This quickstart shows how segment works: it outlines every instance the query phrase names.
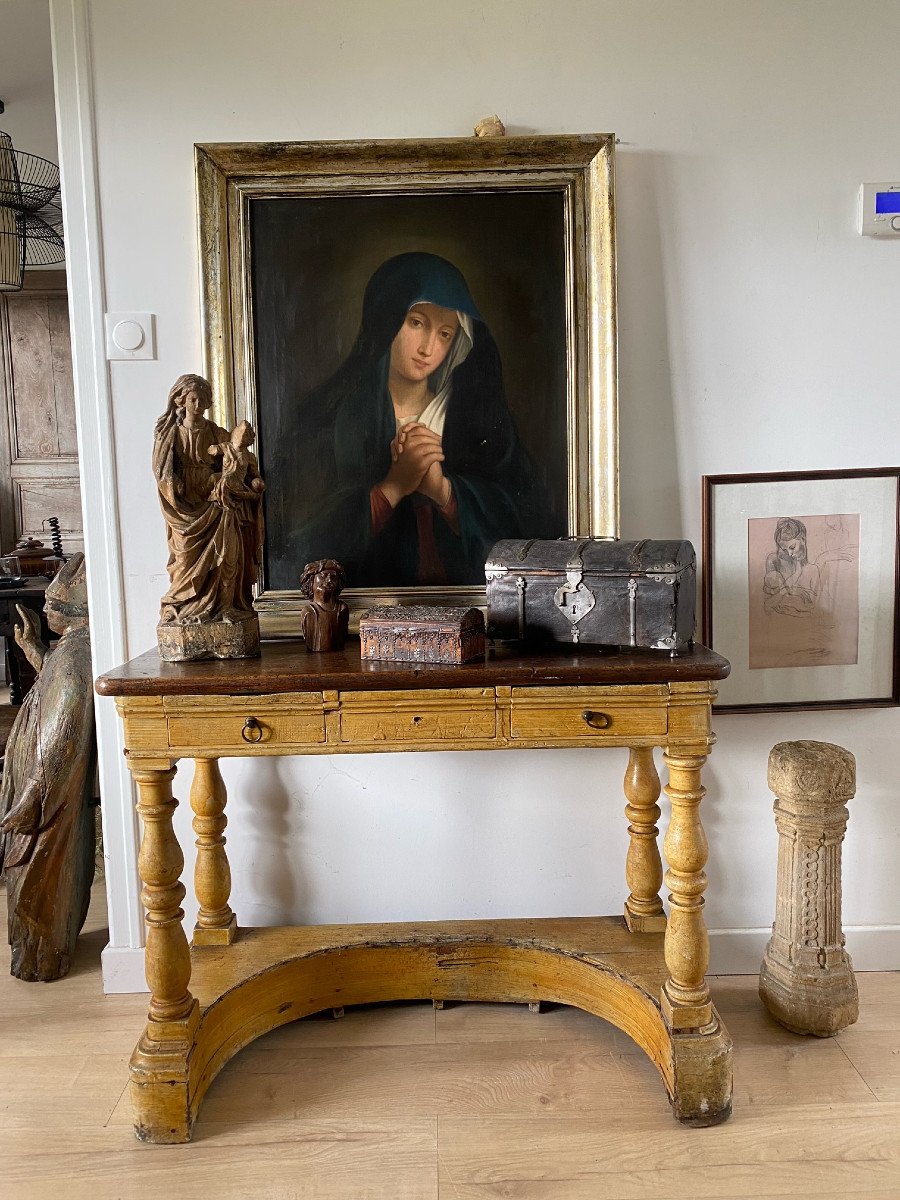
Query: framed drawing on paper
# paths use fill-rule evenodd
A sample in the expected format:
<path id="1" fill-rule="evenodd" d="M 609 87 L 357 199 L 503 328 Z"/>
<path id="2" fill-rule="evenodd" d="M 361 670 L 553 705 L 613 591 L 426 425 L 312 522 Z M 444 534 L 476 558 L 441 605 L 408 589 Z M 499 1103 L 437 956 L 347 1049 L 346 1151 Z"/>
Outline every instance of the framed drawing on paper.
<path id="1" fill-rule="evenodd" d="M 719 710 L 740 711 L 887 705 L 900 704 L 898 662 L 898 490 L 900 468 L 710 476 L 703 480 L 704 642 L 731 660 L 732 674 L 721 686 Z"/>
<path id="2" fill-rule="evenodd" d="M 222 425 L 246 418 L 257 429 L 260 469 L 267 485 L 263 580 L 256 601 L 267 635 L 296 635 L 302 599 L 297 586 L 305 562 L 324 557 L 341 560 L 347 573 L 346 599 L 355 612 L 376 602 L 484 604 L 484 559 L 499 538 L 617 534 L 618 517 L 612 134 L 521 138 L 468 138 L 415 142 L 223 144 L 196 146 L 205 363 Z"/>

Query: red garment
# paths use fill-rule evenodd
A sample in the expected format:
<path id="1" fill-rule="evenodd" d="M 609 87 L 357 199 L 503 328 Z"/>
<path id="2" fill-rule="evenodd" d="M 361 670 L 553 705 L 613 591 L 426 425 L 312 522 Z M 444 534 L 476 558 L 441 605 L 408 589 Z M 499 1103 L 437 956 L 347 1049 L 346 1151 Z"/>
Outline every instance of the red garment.
<path id="1" fill-rule="evenodd" d="M 451 492 L 450 497 L 446 505 L 438 509 L 441 515 L 447 522 L 455 534 L 459 536 L 458 505 L 457 507 L 456 497 L 451 484 Z"/>
<path id="2" fill-rule="evenodd" d="M 370 511 L 372 531 L 373 536 L 377 536 L 383 529 L 393 512 L 392 506 L 379 487 L 376 485 L 371 488 L 370 495 Z"/>
<path id="3" fill-rule="evenodd" d="M 440 558 L 434 531 L 434 512 L 439 512 L 455 534 L 459 535 L 458 508 L 455 494 L 451 485 L 451 495 L 446 505 L 440 508 L 419 494 L 413 496 L 415 508 L 418 538 L 418 559 L 417 582 L 424 585 L 447 583 L 446 569 Z M 370 511 L 373 536 L 378 536 L 395 510 L 377 485 L 370 490 Z"/>

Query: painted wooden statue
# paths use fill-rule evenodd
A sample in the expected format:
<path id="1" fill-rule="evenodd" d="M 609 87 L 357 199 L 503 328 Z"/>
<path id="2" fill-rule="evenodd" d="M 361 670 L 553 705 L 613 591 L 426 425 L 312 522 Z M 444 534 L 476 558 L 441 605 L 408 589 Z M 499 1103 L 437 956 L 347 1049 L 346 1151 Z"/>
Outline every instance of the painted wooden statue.
<path id="1" fill-rule="evenodd" d="M 210 421 L 205 414 L 213 402 L 210 383 L 196 374 L 181 375 L 169 393 L 167 410 L 155 425 L 153 468 L 167 529 L 169 588 L 161 603 L 160 622 L 157 628 L 160 656 L 169 662 L 208 658 L 241 658 L 259 655 L 259 623 L 253 607 L 253 589 L 261 564 L 264 532 L 262 505 L 263 484 L 255 456 L 248 450 L 256 435 L 248 422 L 240 422 L 231 433 Z"/>
<path id="2" fill-rule="evenodd" d="M 94 869 L 95 836 L 92 798 L 95 769 L 93 682 L 84 559 L 80 553 L 70 559 L 46 589 L 45 608 L 49 627 L 62 636 L 50 651 L 40 642 L 38 616 L 19 606 L 23 625 L 16 630 L 16 640 L 38 675 L 16 718 L 7 745 L 0 796 L 0 865 L 7 887 L 9 941 L 12 949 L 11 974 L 26 981 L 47 981 L 63 977 L 69 972 L 76 939 L 85 921 Z"/>

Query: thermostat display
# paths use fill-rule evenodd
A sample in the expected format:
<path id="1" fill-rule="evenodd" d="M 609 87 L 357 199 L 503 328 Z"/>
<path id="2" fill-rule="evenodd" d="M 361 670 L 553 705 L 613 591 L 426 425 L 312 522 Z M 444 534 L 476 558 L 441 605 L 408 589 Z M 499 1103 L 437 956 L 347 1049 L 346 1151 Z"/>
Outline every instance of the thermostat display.
<path id="1" fill-rule="evenodd" d="M 860 186 L 858 213 L 858 232 L 863 235 L 878 236 L 900 236 L 900 183 L 865 183 Z"/>

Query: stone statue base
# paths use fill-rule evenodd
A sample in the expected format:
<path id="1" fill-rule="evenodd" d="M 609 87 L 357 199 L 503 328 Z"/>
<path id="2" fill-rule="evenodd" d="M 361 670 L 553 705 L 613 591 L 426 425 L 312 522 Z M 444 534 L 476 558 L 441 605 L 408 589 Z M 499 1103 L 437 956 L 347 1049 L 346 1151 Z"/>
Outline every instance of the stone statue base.
<path id="1" fill-rule="evenodd" d="M 859 1009 L 857 984 L 849 955 L 843 950 L 831 956 L 833 960 L 826 968 L 815 970 L 798 964 L 788 965 L 779 961 L 769 952 L 763 962 L 759 986 L 760 995 L 767 1009 L 777 1021 L 792 1032 L 822 1037 L 830 1037 L 857 1021 Z"/>
<path id="2" fill-rule="evenodd" d="M 228 622 L 220 620 L 196 623 L 160 622 L 157 627 L 158 648 L 161 660 L 169 662 L 192 661 L 207 659 L 236 659 L 260 656 L 260 640 L 259 621 L 256 614 L 252 614 L 238 621 Z"/>

